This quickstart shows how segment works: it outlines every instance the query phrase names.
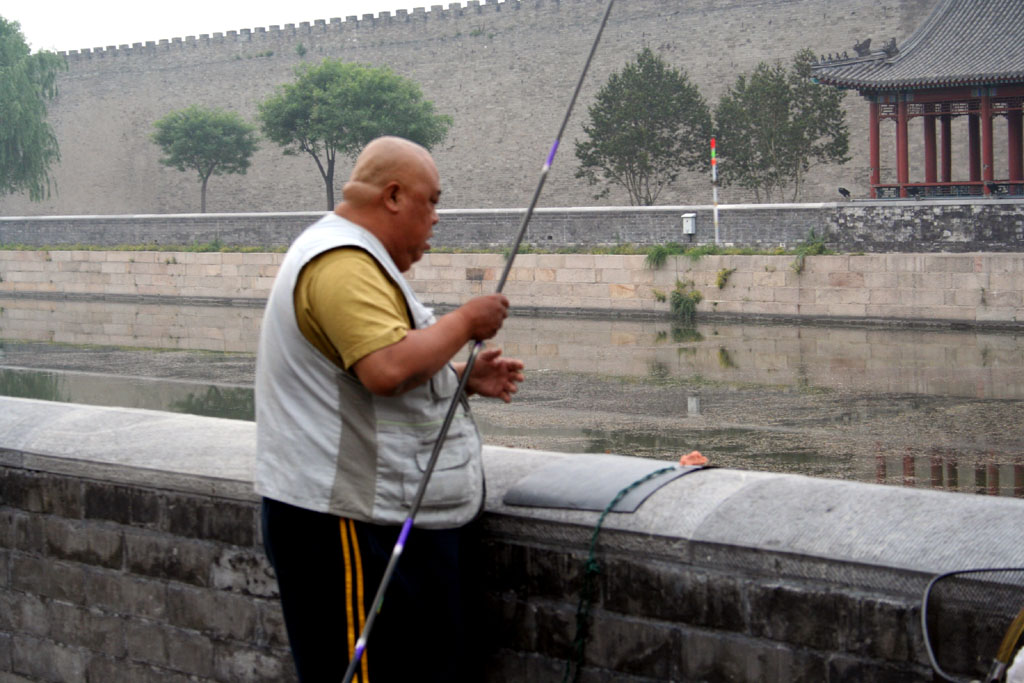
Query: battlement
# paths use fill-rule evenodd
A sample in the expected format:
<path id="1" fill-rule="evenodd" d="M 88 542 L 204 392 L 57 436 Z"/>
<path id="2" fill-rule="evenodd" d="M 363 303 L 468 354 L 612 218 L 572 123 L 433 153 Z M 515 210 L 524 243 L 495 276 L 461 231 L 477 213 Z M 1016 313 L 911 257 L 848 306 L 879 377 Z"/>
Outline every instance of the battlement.
<path id="1" fill-rule="evenodd" d="M 199 208 L 194 176 L 163 167 L 151 136 L 154 121 L 188 104 L 235 110 L 248 121 L 257 118 L 259 103 L 295 77 L 295 68 L 332 59 L 384 68 L 415 82 L 440 113 L 451 116 L 454 124 L 445 143 L 433 151 L 444 182 L 446 208 L 526 206 L 538 167 L 551 142 L 537 135 L 556 130 L 564 112 L 563 94 L 572 90 L 607 0 L 473 0 L 423 7 L 174 38 L 67 52 L 68 70 L 58 76 L 59 95 L 51 104 L 50 117 L 63 154 L 52 178 L 60 190 L 40 203 L 21 195 L 4 197 L 4 215 L 188 213 Z M 643 45 L 651 45 L 670 65 L 683 68 L 712 104 L 739 75 L 761 62 L 787 61 L 804 46 L 819 54 L 852 43 L 851 36 L 875 37 L 908 35 L 940 0 L 897 0 L 894 11 L 879 15 L 876 0 L 771 0 L 767 3 L 723 3 L 712 0 L 635 0 L 616 4 L 580 94 L 579 106 L 564 132 L 564 150 L 548 176 L 540 206 L 585 206 L 595 204 L 594 189 L 576 175 L 571 142 L 582 137 L 586 111 L 597 89 Z M 248 174 L 218 177 L 211 188 L 208 209 L 214 212 L 306 211 L 325 207 L 323 178 L 309 158 L 283 155 L 277 145 L 265 144 L 255 153 Z M 857 98 L 846 97 L 852 161 L 845 166 L 822 166 L 806 177 L 798 200 L 835 201 L 837 185 L 850 188 L 862 198 L 869 178 L 865 108 Z M 662 204 L 697 205 L 712 201 L 707 175 L 688 171 L 658 198 Z M 755 200 L 751 192 L 735 185 L 722 188 L 721 203 L 737 204 Z M 610 206 L 629 203 L 624 189 L 616 187 L 596 204 Z M 714 51 L 699 29 L 714 24 L 717 28 Z M 352 160 L 344 158 L 334 173 L 337 181 L 347 176 Z M 895 155 L 883 150 L 882 168 L 894 166 Z M 911 153 L 918 153 L 924 138 L 912 136 Z M 955 139 L 966 139 L 966 132 L 954 131 Z M 997 153 L 994 165 L 1006 163 Z"/>
<path id="2" fill-rule="evenodd" d="M 442 5 L 433 5 L 428 9 L 419 6 L 411 11 L 400 9 L 392 13 L 387 11 L 359 16 L 354 15 L 289 24 L 250 28 L 142 42 L 58 52 L 71 63 L 99 58 L 141 55 L 152 55 L 189 48 L 251 43 L 255 41 L 274 41 L 305 37 L 325 36 L 378 29 L 420 21 L 440 22 L 471 16 L 519 10 L 523 4 L 544 5 L 544 0 L 467 0 L 464 6 L 458 2 L 449 3 L 447 8 Z"/>

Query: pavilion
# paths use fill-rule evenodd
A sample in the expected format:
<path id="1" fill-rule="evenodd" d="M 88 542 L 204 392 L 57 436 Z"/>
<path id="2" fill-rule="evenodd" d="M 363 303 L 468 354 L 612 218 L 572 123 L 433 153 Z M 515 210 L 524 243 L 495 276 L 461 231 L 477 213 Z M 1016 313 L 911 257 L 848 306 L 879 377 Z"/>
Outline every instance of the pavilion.
<path id="1" fill-rule="evenodd" d="M 893 39 L 880 50 L 870 50 L 870 39 L 854 45 L 854 55 L 825 55 L 812 71 L 816 82 L 859 92 L 869 102 L 870 194 L 872 198 L 921 197 L 950 197 L 980 195 L 1024 196 L 1024 136 L 1021 131 L 1024 106 L 1024 0 L 942 0 L 920 27 L 898 48 Z M 881 123 L 895 121 L 895 181 L 882 182 Z M 911 182 L 909 122 L 920 117 L 923 143 L 923 182 Z M 967 137 L 966 157 L 957 169 L 963 177 L 954 181 L 954 130 Z M 996 124 L 999 117 L 1005 118 L 1005 136 Z M 966 126 L 953 124 L 959 117 L 967 117 Z"/>

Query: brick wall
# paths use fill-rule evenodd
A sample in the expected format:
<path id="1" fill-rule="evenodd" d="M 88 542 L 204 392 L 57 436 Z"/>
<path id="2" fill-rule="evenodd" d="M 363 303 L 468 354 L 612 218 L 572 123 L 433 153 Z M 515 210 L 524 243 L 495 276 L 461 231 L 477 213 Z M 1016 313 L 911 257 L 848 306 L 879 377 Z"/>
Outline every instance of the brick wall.
<path id="1" fill-rule="evenodd" d="M 30 469 L 3 467 L 0 479 L 0 669 L 28 680 L 73 683 L 89 681 L 294 681 L 272 572 L 258 544 L 258 507 L 249 499 L 194 494 L 148 486 L 120 485 L 93 478 L 64 475 Z M 6 466 L 13 456 L 8 451 L 2 458 Z"/>
<path id="2" fill-rule="evenodd" d="M 722 244 L 768 250 L 780 247 L 794 248 L 813 231 L 836 250 L 873 253 L 919 252 L 1024 251 L 1024 200 L 907 201 L 890 201 L 815 204 L 725 205 L 719 207 L 719 236 Z M 245 247 L 285 247 L 323 212 L 204 214 L 134 216 L 0 217 L 0 245 L 188 245 L 214 242 Z M 541 249 L 624 244 L 644 246 L 674 242 L 697 245 L 716 243 L 712 206 L 705 205 L 622 208 L 549 208 L 536 210 L 525 236 L 525 243 Z M 524 210 L 442 210 L 432 243 L 436 247 L 463 248 L 508 247 L 519 230 Z M 681 214 L 694 213 L 696 233 L 691 239 L 682 233 Z"/>
<path id="3" fill-rule="evenodd" d="M 323 212 L 298 212 L 281 214 L 203 214 L 128 216 L 48 216 L 24 220 L 16 218 L 0 217 L 0 244 L 15 245 L 78 245 L 82 246 L 157 245 L 175 245 L 184 246 L 210 243 L 218 240 L 227 245 L 275 247 L 286 246 L 307 226 L 321 216 Z"/>

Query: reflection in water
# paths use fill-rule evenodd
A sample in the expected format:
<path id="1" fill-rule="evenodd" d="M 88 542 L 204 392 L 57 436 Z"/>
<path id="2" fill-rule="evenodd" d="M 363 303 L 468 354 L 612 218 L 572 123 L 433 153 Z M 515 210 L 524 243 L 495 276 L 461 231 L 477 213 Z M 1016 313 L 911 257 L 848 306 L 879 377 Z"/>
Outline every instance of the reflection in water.
<path id="1" fill-rule="evenodd" d="M 674 322 L 670 327 L 670 331 L 664 330 L 660 330 L 655 334 L 655 343 L 662 343 L 668 340 L 670 332 L 673 343 L 691 343 L 704 341 L 704 337 L 693 324 L 687 325 L 682 325 Z"/>
<path id="2" fill-rule="evenodd" d="M 55 373 L 21 372 L 5 368 L 0 368 L 0 395 L 13 397 L 28 398 L 60 402 L 65 402 L 69 401 L 61 392 L 59 377 Z"/>
<path id="3" fill-rule="evenodd" d="M 511 405 L 474 399 L 473 404 L 488 443 L 574 452 L 611 452 L 674 460 L 690 450 L 701 450 L 718 466 L 794 473 L 963 492 L 1024 497 L 1024 347 L 1015 333 L 783 325 L 709 324 L 681 327 L 668 322 L 511 317 L 495 341 L 507 355 L 522 358 L 528 366 L 527 381 Z M 153 409 L 252 420 L 254 353 L 261 312 L 258 308 L 186 306 L 7 299 L 0 304 L 0 395 Z"/>
<path id="4" fill-rule="evenodd" d="M 901 485 L 909 487 L 921 486 L 930 488 L 993 495 L 1024 497 L 1024 462 L 1006 463 L 1007 454 L 992 452 L 985 455 L 982 462 L 976 462 L 974 458 L 965 458 L 963 453 L 950 449 L 931 449 L 927 454 L 920 449 L 907 448 L 902 455 L 887 454 L 880 444 L 876 444 L 875 467 L 875 483 L 893 483 L 897 476 Z"/>
<path id="5" fill-rule="evenodd" d="M 255 419 L 254 398 L 254 391 L 250 388 L 222 388 L 211 385 L 201 397 L 191 393 L 183 400 L 173 402 L 170 407 L 171 411 L 198 415 L 251 421 Z"/>
<path id="6" fill-rule="evenodd" d="M 252 421 L 254 417 L 254 399 L 252 386 L 220 385 L 162 378 L 130 377 L 91 372 L 39 370 L 28 368 L 0 368 L 0 395 L 73 403 L 146 409 Z"/>

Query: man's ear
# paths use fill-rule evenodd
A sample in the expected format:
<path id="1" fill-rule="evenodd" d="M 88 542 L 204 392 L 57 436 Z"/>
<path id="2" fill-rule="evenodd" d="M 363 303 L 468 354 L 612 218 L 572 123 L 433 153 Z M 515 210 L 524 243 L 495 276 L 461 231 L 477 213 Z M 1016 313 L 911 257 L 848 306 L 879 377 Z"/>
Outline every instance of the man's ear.
<path id="1" fill-rule="evenodd" d="M 398 212 L 400 208 L 400 194 L 402 190 L 401 185 L 396 181 L 392 181 L 386 185 L 382 192 L 384 206 L 391 212 Z"/>

